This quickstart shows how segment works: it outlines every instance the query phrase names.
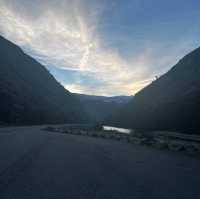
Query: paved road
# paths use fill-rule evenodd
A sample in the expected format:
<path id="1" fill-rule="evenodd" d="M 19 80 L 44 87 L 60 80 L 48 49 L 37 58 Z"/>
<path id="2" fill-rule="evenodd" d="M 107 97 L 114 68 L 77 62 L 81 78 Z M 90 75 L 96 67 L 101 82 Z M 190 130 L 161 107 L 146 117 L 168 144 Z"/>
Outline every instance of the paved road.
<path id="1" fill-rule="evenodd" d="M 40 127 L 12 128 L 0 129 L 0 198 L 3 199 L 180 199 L 196 199 L 200 198 L 200 160 L 180 154 L 164 151 L 160 151 L 155 149 L 107 140 L 85 137 L 69 135 L 40 131 Z"/>

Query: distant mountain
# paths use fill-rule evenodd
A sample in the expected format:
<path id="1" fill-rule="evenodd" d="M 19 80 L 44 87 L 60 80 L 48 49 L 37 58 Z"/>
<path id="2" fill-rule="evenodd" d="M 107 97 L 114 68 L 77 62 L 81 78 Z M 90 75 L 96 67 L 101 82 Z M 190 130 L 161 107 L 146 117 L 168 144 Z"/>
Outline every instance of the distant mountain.
<path id="1" fill-rule="evenodd" d="M 135 95 L 134 100 L 130 101 L 127 105 L 116 114 L 111 117 L 108 122 L 109 124 L 116 125 L 121 127 L 125 127 L 137 129 L 144 129 L 148 130 L 152 129 L 161 130 L 175 130 L 188 133 L 200 133 L 200 48 L 199 48 L 189 54 L 182 59 L 168 72 L 155 81 Z"/>
<path id="2" fill-rule="evenodd" d="M 128 102 L 134 97 L 132 96 L 114 96 L 110 97 L 104 96 L 88 95 L 84 94 L 76 94 L 80 99 L 82 102 L 87 101 L 95 101 L 108 102 L 112 102 L 121 103 L 123 104 Z"/>
<path id="3" fill-rule="evenodd" d="M 134 97 L 132 96 L 116 96 L 112 97 L 100 96 L 87 95 L 81 94 L 75 94 L 80 100 L 82 104 L 85 108 L 87 112 L 91 119 L 92 120 L 95 122 L 101 122 L 108 118 L 111 115 L 116 111 L 120 109 Z"/>
<path id="4" fill-rule="evenodd" d="M 47 70 L 47 69 L 25 53 L 17 46 L 0 36 L 0 108 L 0 123 L 5 124 L 32 124 L 55 123 L 80 123 L 86 120 L 87 116 L 83 109 L 81 104 L 77 97 L 73 95 L 62 87 Z"/>

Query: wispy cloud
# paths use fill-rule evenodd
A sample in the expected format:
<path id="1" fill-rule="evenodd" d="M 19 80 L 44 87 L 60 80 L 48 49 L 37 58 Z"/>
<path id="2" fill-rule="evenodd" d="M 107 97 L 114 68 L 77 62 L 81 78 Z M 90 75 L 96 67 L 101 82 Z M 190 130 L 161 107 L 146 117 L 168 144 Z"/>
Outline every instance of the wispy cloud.
<path id="1" fill-rule="evenodd" d="M 0 0 L 0 33 L 6 37 L 19 45 L 27 52 L 33 56 L 46 66 L 52 66 L 67 70 L 79 71 L 82 75 L 90 77 L 90 79 L 97 80 L 83 85 L 82 82 L 75 79 L 73 82 L 66 84 L 62 82 L 67 89 L 78 92 L 94 94 L 114 95 L 119 94 L 133 94 L 148 84 L 153 80 L 155 75 L 159 74 L 166 71 L 170 65 L 175 63 L 183 51 L 185 52 L 185 46 L 189 44 L 184 42 L 176 48 L 167 53 L 167 50 L 159 52 L 161 45 L 152 43 L 150 49 L 148 44 L 143 44 L 142 51 L 136 54 L 130 52 L 134 49 L 130 49 L 129 57 L 123 56 L 118 47 L 109 46 L 103 36 L 98 30 L 100 25 L 99 21 L 103 15 L 106 6 L 100 1 L 63 0 L 57 1 L 50 0 L 38 1 L 33 4 L 27 1 L 21 0 Z M 96 84 L 97 81 L 102 83 Z M 111 34 L 110 39 L 113 39 Z"/>

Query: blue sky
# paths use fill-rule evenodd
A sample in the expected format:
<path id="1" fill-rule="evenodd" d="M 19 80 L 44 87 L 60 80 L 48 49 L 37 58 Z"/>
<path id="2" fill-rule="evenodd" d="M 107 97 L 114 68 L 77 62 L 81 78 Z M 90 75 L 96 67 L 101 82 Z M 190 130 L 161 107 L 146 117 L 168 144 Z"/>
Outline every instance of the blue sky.
<path id="1" fill-rule="evenodd" d="M 100 95 L 132 95 L 150 83 L 154 78 L 168 71 L 179 59 L 192 50 L 200 46 L 200 2 L 196 0 L 185 1 L 181 0 L 81 0 L 35 0 L 31 1 L 23 0 L 0 0 L 0 34 L 22 47 L 25 51 L 46 66 L 49 70 L 64 87 L 73 92 Z"/>

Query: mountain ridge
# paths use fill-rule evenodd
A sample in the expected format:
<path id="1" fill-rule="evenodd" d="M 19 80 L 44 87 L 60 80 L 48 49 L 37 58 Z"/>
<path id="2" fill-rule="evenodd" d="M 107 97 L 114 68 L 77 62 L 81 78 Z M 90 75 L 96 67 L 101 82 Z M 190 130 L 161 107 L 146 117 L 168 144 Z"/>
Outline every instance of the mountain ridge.
<path id="1" fill-rule="evenodd" d="M 138 129 L 151 130 L 172 130 L 190 133 L 192 132 L 199 133 L 200 124 L 200 54 L 200 48 L 198 48 L 185 56 L 174 66 L 166 73 L 158 79 L 136 94 L 133 100 L 129 103 L 115 115 L 114 115 L 109 119 L 108 123 L 119 126 Z"/>
<path id="2" fill-rule="evenodd" d="M 125 103 L 129 102 L 132 97 L 133 99 L 133 96 L 119 95 L 120 96 L 115 95 L 117 96 L 105 96 L 95 95 L 91 95 L 79 93 L 73 93 L 81 98 L 79 99 L 83 101 L 86 100 L 91 100 L 91 101 L 95 100 L 107 102 Z"/>
<path id="3" fill-rule="evenodd" d="M 78 99 L 57 82 L 55 78 L 50 74 L 46 68 L 31 57 L 23 52 L 23 50 L 8 40 L 0 36 L 0 92 L 1 102 L 0 109 L 0 121 L 9 124 L 31 124 L 52 123 L 75 122 L 83 122 L 87 116 L 86 115 Z"/>
<path id="4" fill-rule="evenodd" d="M 76 94 L 78 93 L 74 94 L 79 98 L 82 104 L 85 108 L 92 121 L 95 122 L 101 123 L 102 122 L 108 118 L 116 111 L 120 109 L 134 97 L 132 96 L 115 96 L 111 97 L 101 96 L 90 95 L 82 94 Z"/>

